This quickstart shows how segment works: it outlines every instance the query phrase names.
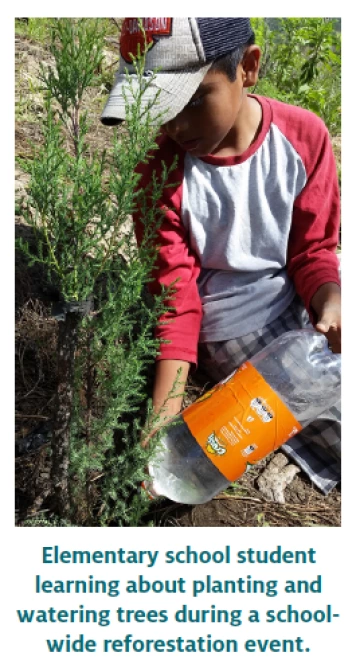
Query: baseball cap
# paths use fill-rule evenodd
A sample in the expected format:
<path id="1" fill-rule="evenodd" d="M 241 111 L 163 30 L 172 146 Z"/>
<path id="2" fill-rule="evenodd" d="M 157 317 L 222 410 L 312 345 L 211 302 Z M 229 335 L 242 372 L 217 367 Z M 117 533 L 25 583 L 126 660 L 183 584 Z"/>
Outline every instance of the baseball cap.
<path id="1" fill-rule="evenodd" d="M 139 82 L 131 55 L 138 54 L 138 44 L 143 51 L 145 43 L 151 47 L 146 54 L 144 76 L 149 78 L 147 87 L 143 89 L 142 104 L 144 108 L 156 97 L 155 114 L 162 114 L 161 123 L 165 123 L 176 116 L 185 106 L 194 94 L 211 66 L 214 60 L 247 43 L 253 34 L 249 18 L 191 18 L 177 17 L 175 18 L 141 18 L 141 24 L 137 18 L 124 18 L 120 38 L 120 62 L 113 87 L 101 116 L 101 121 L 107 125 L 116 125 L 126 118 L 126 103 L 124 95 L 124 86 L 128 103 L 133 102 L 132 87 L 134 92 L 139 88 Z M 131 87 L 127 84 L 130 75 Z"/>

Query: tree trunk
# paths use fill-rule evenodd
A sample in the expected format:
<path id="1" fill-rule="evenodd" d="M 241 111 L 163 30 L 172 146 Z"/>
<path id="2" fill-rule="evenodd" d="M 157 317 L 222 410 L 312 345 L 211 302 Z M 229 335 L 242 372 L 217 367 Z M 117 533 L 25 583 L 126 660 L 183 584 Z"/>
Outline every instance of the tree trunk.
<path id="1" fill-rule="evenodd" d="M 57 364 L 58 368 L 57 377 L 57 385 L 52 443 L 52 475 L 57 513 L 62 516 L 68 516 L 70 509 L 69 472 L 70 435 L 73 394 L 75 353 L 77 345 L 78 329 L 82 317 L 77 313 L 68 312 L 65 321 L 59 322 L 58 351 Z"/>

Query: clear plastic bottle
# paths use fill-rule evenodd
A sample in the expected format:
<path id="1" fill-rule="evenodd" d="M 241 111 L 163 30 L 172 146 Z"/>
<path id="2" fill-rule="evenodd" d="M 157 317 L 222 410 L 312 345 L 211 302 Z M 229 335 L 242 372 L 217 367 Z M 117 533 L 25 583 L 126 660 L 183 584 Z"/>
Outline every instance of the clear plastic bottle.
<path id="1" fill-rule="evenodd" d="M 293 433 L 299 431 L 340 399 L 341 381 L 341 356 L 330 351 L 325 337 L 312 329 L 303 329 L 288 332 L 279 337 L 248 361 L 275 393 L 276 399 L 290 411 L 298 427 Z M 151 481 L 150 492 L 156 495 L 163 495 L 174 501 L 189 504 L 204 503 L 228 487 L 231 481 L 215 465 L 190 431 L 185 410 L 178 417 L 175 424 L 170 423 L 168 431 L 162 440 L 155 457 L 148 467 Z M 205 395 L 201 399 L 211 396 L 211 404 L 198 405 L 199 400 L 191 406 L 192 411 L 196 405 L 197 416 L 205 431 L 211 435 L 217 408 L 217 395 L 226 393 L 226 387 L 232 384 L 232 395 L 228 397 L 236 423 L 244 430 L 244 422 L 236 419 L 243 389 L 236 389 L 236 380 L 233 373 L 229 378 L 217 385 L 211 395 Z M 257 459 L 255 449 L 251 459 L 240 458 L 236 479 L 245 471 L 247 462 L 255 462 L 281 445 L 282 441 L 265 449 Z M 255 391 L 255 398 L 250 402 L 252 415 L 254 409 L 260 413 L 265 410 L 261 403 L 262 397 L 257 397 Z M 262 417 L 268 431 L 272 417 Z M 242 452 L 242 456 L 254 448 L 251 444 Z M 228 438 L 234 438 L 232 430 Z M 233 421 L 230 426 L 236 430 Z M 245 414 L 249 420 L 254 418 Z M 261 407 L 256 410 L 259 401 Z M 240 452 L 234 456 L 237 460 Z M 237 451 L 236 445 L 231 450 Z"/>

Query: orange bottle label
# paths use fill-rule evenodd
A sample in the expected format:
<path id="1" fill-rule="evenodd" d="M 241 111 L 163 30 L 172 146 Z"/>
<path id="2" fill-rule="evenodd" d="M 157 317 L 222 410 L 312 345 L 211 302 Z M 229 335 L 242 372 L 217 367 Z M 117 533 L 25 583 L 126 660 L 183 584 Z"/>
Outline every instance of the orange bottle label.
<path id="1" fill-rule="evenodd" d="M 182 416 L 192 434 L 207 456 L 217 468 L 230 482 L 240 477 L 246 469 L 247 463 L 255 463 L 300 431 L 302 427 L 284 403 L 251 363 L 246 362 L 227 379 L 216 386 L 183 411 Z"/>

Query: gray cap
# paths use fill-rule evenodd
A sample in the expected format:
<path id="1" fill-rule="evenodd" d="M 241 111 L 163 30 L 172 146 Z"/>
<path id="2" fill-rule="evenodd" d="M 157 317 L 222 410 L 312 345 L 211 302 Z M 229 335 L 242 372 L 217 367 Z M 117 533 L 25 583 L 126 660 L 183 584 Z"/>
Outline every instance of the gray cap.
<path id="1" fill-rule="evenodd" d="M 133 103 L 132 87 L 134 92 L 140 85 L 132 59 L 138 52 L 138 45 L 143 48 L 145 39 L 150 48 L 146 54 L 145 79 L 148 83 L 143 92 L 142 101 L 143 108 L 156 98 L 153 115 L 161 115 L 161 123 L 165 123 L 176 116 L 187 104 L 196 91 L 215 59 L 246 43 L 253 34 L 249 19 L 244 18 L 142 18 L 142 30 L 137 18 L 124 18 L 120 39 L 120 62 L 113 87 L 100 119 L 106 125 L 116 125 L 126 118 L 126 100 Z"/>

